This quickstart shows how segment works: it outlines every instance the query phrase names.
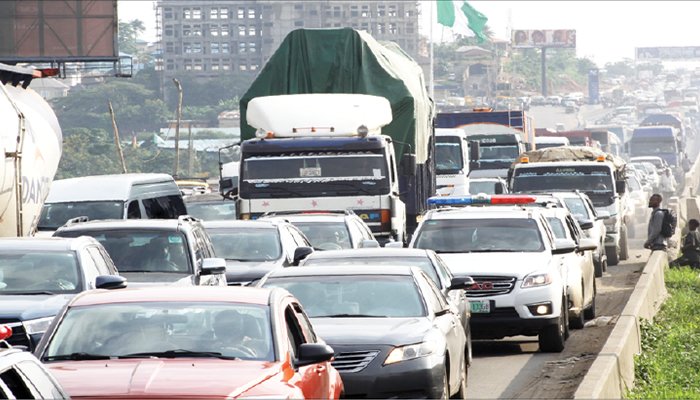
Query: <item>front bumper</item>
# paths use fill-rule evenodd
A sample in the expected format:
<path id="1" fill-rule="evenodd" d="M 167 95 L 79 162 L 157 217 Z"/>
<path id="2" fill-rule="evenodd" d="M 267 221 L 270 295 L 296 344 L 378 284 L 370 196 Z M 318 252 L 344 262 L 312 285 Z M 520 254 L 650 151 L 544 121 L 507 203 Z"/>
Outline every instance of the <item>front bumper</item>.
<path id="1" fill-rule="evenodd" d="M 340 373 L 344 386 L 344 398 L 390 398 L 433 399 L 442 397 L 442 378 L 445 373 L 444 364 L 444 354 L 433 355 L 383 366 L 384 361 L 394 347 L 388 346 L 378 346 L 366 345 L 365 348 L 360 348 L 356 345 L 341 345 L 331 344 L 337 355 L 348 352 L 363 351 L 370 347 L 379 351 L 376 357 L 363 369 L 357 372 L 348 372 L 336 366 Z"/>

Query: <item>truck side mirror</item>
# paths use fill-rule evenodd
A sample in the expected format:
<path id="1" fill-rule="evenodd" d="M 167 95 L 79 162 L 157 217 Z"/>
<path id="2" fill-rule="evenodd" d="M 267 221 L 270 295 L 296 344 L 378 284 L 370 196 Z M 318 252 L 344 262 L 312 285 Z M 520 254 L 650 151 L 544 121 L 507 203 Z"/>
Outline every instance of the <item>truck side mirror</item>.
<path id="1" fill-rule="evenodd" d="M 624 180 L 620 180 L 616 181 L 616 192 L 619 193 L 624 193 L 626 190 L 626 181 Z"/>
<path id="2" fill-rule="evenodd" d="M 478 169 L 478 165 L 480 150 L 480 146 L 479 142 L 475 141 L 469 141 L 469 165 L 470 171 Z"/>
<path id="3" fill-rule="evenodd" d="M 414 176 L 416 173 L 416 155 L 411 153 L 407 153 L 402 156 L 401 163 L 401 169 L 403 175 Z"/>
<path id="4" fill-rule="evenodd" d="M 234 182 L 234 178 L 230 177 L 225 177 L 227 178 L 221 178 L 219 182 L 220 192 L 222 195 L 226 195 L 231 192 L 234 191 L 238 192 L 237 191 L 237 186 Z"/>

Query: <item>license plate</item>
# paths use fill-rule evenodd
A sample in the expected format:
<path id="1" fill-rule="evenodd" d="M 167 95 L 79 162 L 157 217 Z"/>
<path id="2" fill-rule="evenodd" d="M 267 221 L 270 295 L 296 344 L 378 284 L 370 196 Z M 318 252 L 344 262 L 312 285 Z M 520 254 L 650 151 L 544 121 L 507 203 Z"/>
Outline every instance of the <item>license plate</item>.
<path id="1" fill-rule="evenodd" d="M 470 301 L 470 308 L 472 313 L 490 313 L 490 301 L 488 300 L 473 300 L 475 301 Z"/>

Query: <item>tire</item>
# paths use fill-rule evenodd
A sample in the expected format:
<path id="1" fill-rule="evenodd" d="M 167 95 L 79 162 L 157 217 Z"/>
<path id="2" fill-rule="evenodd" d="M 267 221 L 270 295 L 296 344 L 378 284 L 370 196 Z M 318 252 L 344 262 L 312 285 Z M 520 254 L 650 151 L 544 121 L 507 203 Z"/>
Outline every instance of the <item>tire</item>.
<path id="1" fill-rule="evenodd" d="M 590 305 L 584 311 L 584 318 L 587 320 L 591 320 L 595 318 L 596 316 L 596 304 L 597 288 L 595 279 L 594 278 L 593 287 L 593 297 Z"/>
<path id="2" fill-rule="evenodd" d="M 612 266 L 617 265 L 619 262 L 619 251 L 616 249 L 612 249 L 606 246 L 607 265 Z"/>
<path id="3" fill-rule="evenodd" d="M 568 302 L 565 297 L 562 302 L 562 308 L 558 322 L 556 325 L 550 325 L 541 330 L 538 336 L 539 347 L 541 352 L 560 352 L 564 350 L 568 327 Z"/>
<path id="4" fill-rule="evenodd" d="M 598 260 L 594 261 L 594 275 L 597 279 L 598 278 L 603 276 L 604 269 L 604 265 L 603 256 L 601 255 Z"/>
<path id="5" fill-rule="evenodd" d="M 571 328 L 576 329 L 583 329 L 585 322 L 584 315 L 584 311 L 585 310 L 581 309 L 578 316 L 570 316 L 569 319 L 569 324 Z M 581 284 L 582 290 L 582 298 L 586 297 L 584 295 L 583 297 L 584 291 L 584 284 L 582 280 Z M 583 299 L 582 299 L 582 303 L 581 306 L 583 306 Z"/>
<path id="6" fill-rule="evenodd" d="M 453 396 L 449 398 L 454 399 L 463 399 L 463 400 L 467 399 L 467 382 L 468 376 L 467 367 L 468 369 L 466 358 L 466 356 L 462 368 L 461 377 L 460 388 L 458 392 Z"/>
<path id="7" fill-rule="evenodd" d="M 448 369 L 447 365 L 445 365 L 443 379 L 443 385 L 442 394 L 440 398 L 445 400 L 450 398 L 449 380 L 448 373 Z"/>
<path id="8" fill-rule="evenodd" d="M 629 258 L 628 237 L 628 232 L 626 224 L 621 225 L 620 240 L 620 255 L 619 259 L 622 260 L 626 260 Z"/>

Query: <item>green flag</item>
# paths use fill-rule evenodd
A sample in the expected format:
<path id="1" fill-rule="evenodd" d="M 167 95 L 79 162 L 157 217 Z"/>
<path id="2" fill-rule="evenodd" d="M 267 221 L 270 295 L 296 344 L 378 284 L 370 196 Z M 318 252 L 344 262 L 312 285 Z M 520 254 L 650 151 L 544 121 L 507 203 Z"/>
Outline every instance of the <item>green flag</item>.
<path id="1" fill-rule="evenodd" d="M 436 5 L 437 9 L 437 15 L 438 23 L 448 27 L 453 27 L 455 22 L 455 9 L 454 4 L 452 0 L 438 0 Z"/>
<path id="2" fill-rule="evenodd" d="M 488 20 L 488 18 L 480 12 L 475 9 L 465 1 L 462 6 L 461 9 L 464 14 L 468 20 L 468 26 L 470 30 L 474 32 L 480 43 L 485 41 L 487 38 L 483 31 Z"/>

